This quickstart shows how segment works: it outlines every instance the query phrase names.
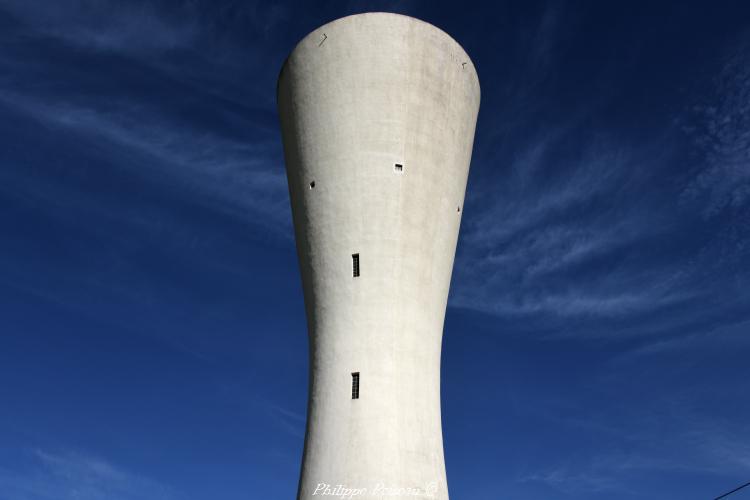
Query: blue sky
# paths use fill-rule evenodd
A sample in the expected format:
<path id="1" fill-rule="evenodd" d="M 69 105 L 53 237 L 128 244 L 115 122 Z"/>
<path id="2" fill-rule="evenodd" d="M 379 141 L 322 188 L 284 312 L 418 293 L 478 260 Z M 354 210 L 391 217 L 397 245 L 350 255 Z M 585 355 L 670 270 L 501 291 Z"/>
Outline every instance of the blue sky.
<path id="1" fill-rule="evenodd" d="M 321 24 L 350 13 L 381 10 L 410 14 L 435 24 L 454 36 L 474 59 L 482 87 L 482 103 L 445 328 L 443 356 L 443 426 L 450 495 L 459 500 L 711 499 L 750 479 L 750 39 L 750 9 L 741 2 L 377 2 L 275 3 L 195 0 L 155 2 L 0 0 L 0 469 L 0 500 L 97 500 L 290 499 L 295 495 L 303 440 L 307 382 L 307 338 L 275 104 L 275 82 L 283 60 L 299 39 Z M 750 487 L 729 498 L 750 499 Z"/>

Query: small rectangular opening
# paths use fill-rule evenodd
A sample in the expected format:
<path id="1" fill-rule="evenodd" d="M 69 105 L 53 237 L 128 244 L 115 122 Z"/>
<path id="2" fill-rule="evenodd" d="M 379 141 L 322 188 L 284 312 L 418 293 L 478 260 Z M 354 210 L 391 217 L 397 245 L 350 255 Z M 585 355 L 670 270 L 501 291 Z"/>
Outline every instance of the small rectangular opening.
<path id="1" fill-rule="evenodd" d="M 359 399 L 359 380 L 360 374 L 359 372 L 355 372 L 353 373 L 352 374 L 352 399 Z"/>
<path id="2" fill-rule="evenodd" d="M 359 254 L 352 254 L 353 278 L 354 277 L 359 277 L 360 275 Z"/>

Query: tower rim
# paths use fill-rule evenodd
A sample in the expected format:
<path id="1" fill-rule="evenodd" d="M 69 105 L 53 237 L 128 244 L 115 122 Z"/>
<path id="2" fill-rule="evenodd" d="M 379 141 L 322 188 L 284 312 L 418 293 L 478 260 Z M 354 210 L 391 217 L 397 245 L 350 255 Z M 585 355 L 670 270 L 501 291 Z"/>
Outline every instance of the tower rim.
<path id="1" fill-rule="evenodd" d="M 453 37 L 445 31 L 431 23 L 409 15 L 385 11 L 370 11 L 352 14 L 337 18 L 322 25 L 309 32 L 298 41 L 283 62 L 278 74 L 276 88 L 276 97 L 278 103 L 278 94 L 280 82 L 286 68 L 289 60 L 292 56 L 305 41 L 330 26 L 344 22 L 349 21 L 353 18 L 360 17 L 398 17 L 405 18 L 416 23 L 425 25 L 438 32 L 452 41 L 463 54 L 467 62 L 471 67 L 477 87 L 479 99 L 481 102 L 481 88 L 477 70 L 475 64 L 462 45 Z"/>

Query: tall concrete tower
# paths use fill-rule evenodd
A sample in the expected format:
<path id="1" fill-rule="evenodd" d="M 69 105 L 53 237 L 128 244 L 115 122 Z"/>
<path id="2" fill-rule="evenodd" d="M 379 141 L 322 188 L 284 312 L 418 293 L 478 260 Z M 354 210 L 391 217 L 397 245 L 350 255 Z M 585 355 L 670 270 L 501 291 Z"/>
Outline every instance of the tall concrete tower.
<path id="1" fill-rule="evenodd" d="M 443 325 L 480 99 L 479 81 L 473 64 L 459 44 L 438 28 L 413 18 L 389 13 L 368 13 L 338 19 L 310 33 L 295 48 L 282 68 L 278 84 L 278 102 L 298 255 L 305 299 L 310 345 L 310 378 L 307 426 L 298 498 L 344 497 L 348 489 L 359 499 L 448 499 L 441 429 L 440 368 Z"/>

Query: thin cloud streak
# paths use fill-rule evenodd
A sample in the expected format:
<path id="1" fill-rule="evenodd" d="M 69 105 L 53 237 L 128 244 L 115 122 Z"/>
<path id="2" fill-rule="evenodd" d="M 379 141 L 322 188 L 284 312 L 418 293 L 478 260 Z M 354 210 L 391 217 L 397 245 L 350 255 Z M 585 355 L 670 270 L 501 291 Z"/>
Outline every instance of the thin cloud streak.
<path id="1" fill-rule="evenodd" d="M 266 400 L 263 404 L 270 418 L 288 434 L 296 438 L 304 438 L 305 430 L 306 416 L 282 407 L 275 403 Z"/>
<path id="2" fill-rule="evenodd" d="M 274 165 L 277 143 L 246 143 L 214 135 L 210 132 L 180 127 L 165 122 L 164 117 L 154 114 L 148 109 L 122 105 L 117 110 L 106 113 L 69 104 L 48 104 L 9 93 L 0 93 L 0 102 L 28 114 L 47 126 L 66 128 L 84 136 L 92 143 L 101 143 L 102 139 L 124 150 L 126 157 L 130 156 L 129 167 L 138 175 L 153 176 L 155 167 L 161 169 L 161 174 L 174 178 L 176 182 L 189 184 L 192 189 L 202 191 L 204 196 L 213 200 L 215 205 L 239 214 L 247 213 L 258 214 L 251 220 L 263 223 L 271 230 L 277 229 L 288 238 L 290 223 L 288 211 L 286 180 L 280 165 Z M 146 165 L 131 155 L 145 155 L 153 160 Z"/>
<path id="3" fill-rule="evenodd" d="M 638 314 L 688 300 L 696 293 L 681 286 L 680 272 L 684 263 L 642 269 L 642 262 L 630 263 L 644 243 L 662 238 L 673 229 L 669 214 L 654 216 L 653 201 L 632 202 L 647 179 L 634 180 L 635 174 L 646 170 L 623 152 L 602 144 L 584 154 L 581 160 L 558 161 L 562 170 L 557 181 L 548 182 L 541 164 L 553 162 L 554 144 L 545 145 L 541 153 L 533 143 L 510 169 L 512 173 L 491 204 L 486 204 L 467 220 L 462 242 L 464 246 L 457 262 L 456 290 L 451 301 L 451 305 L 498 315 L 525 315 L 543 313 L 564 317 L 587 316 L 614 317 Z M 585 271 L 590 266 L 610 260 L 622 261 L 600 273 Z M 547 134 L 555 140 L 564 140 L 565 134 Z M 591 209 L 604 200 L 611 200 L 604 208 Z"/>
<path id="4" fill-rule="evenodd" d="M 705 158 L 705 167 L 698 172 L 682 194 L 687 201 L 699 200 L 704 203 L 703 214 L 706 218 L 715 217 L 726 209 L 740 210 L 750 202 L 750 42 L 745 39 L 727 60 L 714 80 L 714 96 L 708 102 L 695 106 L 692 113 L 696 119 L 684 125 L 685 130 L 692 136 Z"/>
<path id="5" fill-rule="evenodd" d="M 623 492 L 639 497 L 645 494 L 638 486 L 638 478 L 641 474 L 656 472 L 685 472 L 691 474 L 711 474 L 726 476 L 750 474 L 750 427 L 701 415 L 690 407 L 696 403 L 688 400 L 680 403 L 667 401 L 648 412 L 626 409 L 619 419 L 608 415 L 589 415 L 585 421 L 576 421 L 575 426 L 584 425 L 595 435 L 600 435 L 605 448 L 614 435 L 625 438 L 627 445 L 620 444 L 618 448 L 583 457 L 570 452 L 558 462 L 536 471 L 520 474 L 518 482 L 541 482 L 567 494 Z M 622 448 L 631 449 L 635 451 L 623 451 Z"/>
<path id="6" fill-rule="evenodd" d="M 9 12 L 30 26 L 40 35 L 54 38 L 79 47 L 100 51 L 135 53 L 143 54 L 149 51 L 161 51 L 188 47 L 194 42 L 198 33 L 198 26 L 188 11 L 181 18 L 164 16 L 153 4 L 141 2 L 122 3 L 124 2 L 77 0 L 62 2 L 51 2 L 43 0 L 29 0 L 21 2 L 10 0 L 0 0 L 0 8 Z"/>
<path id="7" fill-rule="evenodd" d="M 105 498 L 109 500 L 168 500 L 176 497 L 173 488 L 143 476 L 132 473 L 101 458 L 70 451 L 54 452 L 47 450 L 36 449 L 30 453 L 35 466 L 23 473 L 0 469 L 0 489 L 15 500 L 100 500 Z"/>

